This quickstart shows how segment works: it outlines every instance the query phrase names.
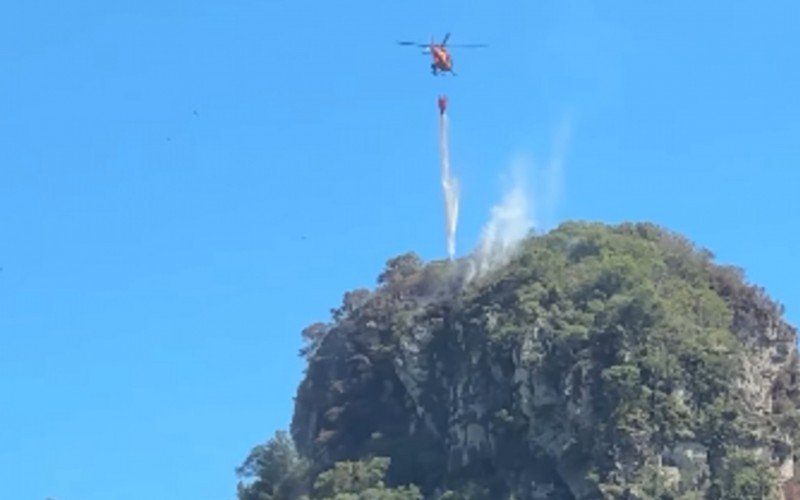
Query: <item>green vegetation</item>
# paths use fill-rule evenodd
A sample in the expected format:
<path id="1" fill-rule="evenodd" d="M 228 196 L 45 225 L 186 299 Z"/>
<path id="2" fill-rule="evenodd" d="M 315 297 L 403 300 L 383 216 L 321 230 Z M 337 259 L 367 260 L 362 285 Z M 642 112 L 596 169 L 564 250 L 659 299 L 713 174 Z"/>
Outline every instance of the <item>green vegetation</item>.
<path id="1" fill-rule="evenodd" d="M 795 331 L 781 320 L 782 306 L 771 301 L 762 290 L 744 283 L 741 270 L 714 265 L 712 255 L 678 236 L 650 224 L 603 225 L 570 222 L 543 236 L 528 238 L 508 265 L 469 281 L 468 262 L 424 264 L 412 253 L 389 260 L 375 291 L 359 290 L 347 293 L 329 324 L 316 323 L 303 332 L 308 371 L 298 391 L 291 440 L 283 433 L 253 451 L 238 472 L 254 482 L 239 487 L 240 500 L 293 498 L 380 499 L 438 498 L 442 499 L 581 498 L 743 499 L 771 498 L 781 487 L 776 469 L 793 456 L 800 423 Z"/>
<path id="2" fill-rule="evenodd" d="M 391 460 L 387 458 L 373 458 L 365 461 L 339 462 L 335 463 L 332 468 L 318 475 L 311 488 L 309 488 L 307 463 L 300 458 L 285 433 L 279 431 L 267 444 L 253 449 L 245 463 L 236 470 L 240 477 L 256 480 L 248 485 L 240 483 L 238 487 L 238 496 L 240 500 L 289 500 L 293 499 L 324 500 L 421 500 L 422 496 L 417 487 L 413 485 L 397 488 L 387 488 L 384 482 L 386 471 Z"/>

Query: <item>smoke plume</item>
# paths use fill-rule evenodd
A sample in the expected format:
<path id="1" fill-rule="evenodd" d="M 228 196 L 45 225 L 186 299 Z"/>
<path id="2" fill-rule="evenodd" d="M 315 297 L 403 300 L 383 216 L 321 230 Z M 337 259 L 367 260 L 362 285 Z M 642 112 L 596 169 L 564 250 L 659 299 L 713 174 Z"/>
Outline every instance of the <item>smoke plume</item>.
<path id="1" fill-rule="evenodd" d="M 519 242 L 527 236 L 534 226 L 532 204 L 525 183 L 525 175 L 520 165 L 512 171 L 512 184 L 499 204 L 492 207 L 490 219 L 483 229 L 479 245 L 471 257 L 472 263 L 472 277 L 478 277 L 508 262 L 513 256 Z"/>
<path id="2" fill-rule="evenodd" d="M 553 149 L 550 160 L 544 170 L 542 186 L 545 191 L 541 194 L 542 216 L 542 227 L 539 229 L 548 230 L 554 226 L 557 219 L 556 214 L 557 209 L 560 202 L 563 190 L 563 179 L 564 175 L 563 168 L 566 151 L 571 132 L 571 121 L 565 117 L 557 129 L 553 142 Z"/>
<path id="3" fill-rule="evenodd" d="M 534 217 L 534 203 L 526 182 L 526 162 L 518 160 L 512 169 L 512 182 L 501 202 L 491 208 L 490 219 L 483 229 L 480 242 L 468 260 L 466 280 L 468 282 L 508 263 L 514 256 L 519 247 L 519 243 L 529 235 L 539 223 Z M 544 225 L 548 230 L 556 220 L 555 212 L 562 193 L 564 159 L 571 128 L 568 120 L 564 120 L 557 130 L 550 159 L 543 171 L 539 184 L 540 194 L 536 199 L 540 200 L 536 208 L 543 208 L 545 218 Z"/>

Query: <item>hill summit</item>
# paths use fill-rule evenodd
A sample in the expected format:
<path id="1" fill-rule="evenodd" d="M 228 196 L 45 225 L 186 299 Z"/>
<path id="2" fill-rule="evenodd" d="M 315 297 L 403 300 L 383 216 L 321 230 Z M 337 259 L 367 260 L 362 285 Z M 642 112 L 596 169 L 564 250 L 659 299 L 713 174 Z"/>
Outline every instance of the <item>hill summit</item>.
<path id="1" fill-rule="evenodd" d="M 746 283 L 741 269 L 714 264 L 712 254 L 674 233 L 648 223 L 615 225 L 569 222 L 544 235 L 527 237 L 504 264 L 477 273 L 472 259 L 424 264 L 413 252 L 389 260 L 375 290 L 348 291 L 329 323 L 316 323 L 303 331 L 308 368 L 298 390 L 290 436 L 283 432 L 253 450 L 240 468 L 240 500 L 291 499 L 727 499 L 796 498 L 795 457 L 800 439 L 797 332 L 782 319 L 783 309 L 758 287 Z"/>

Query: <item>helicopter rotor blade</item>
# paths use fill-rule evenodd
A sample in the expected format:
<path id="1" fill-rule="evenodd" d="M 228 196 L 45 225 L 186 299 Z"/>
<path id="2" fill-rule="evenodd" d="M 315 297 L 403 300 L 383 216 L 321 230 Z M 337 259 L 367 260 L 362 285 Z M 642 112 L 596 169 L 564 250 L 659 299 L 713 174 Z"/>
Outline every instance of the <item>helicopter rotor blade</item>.
<path id="1" fill-rule="evenodd" d="M 454 44 L 449 46 L 451 47 L 466 48 L 485 48 L 489 46 L 486 44 Z"/>
<path id="2" fill-rule="evenodd" d="M 397 41 L 397 44 L 403 46 L 427 47 L 429 45 L 411 41 Z"/>

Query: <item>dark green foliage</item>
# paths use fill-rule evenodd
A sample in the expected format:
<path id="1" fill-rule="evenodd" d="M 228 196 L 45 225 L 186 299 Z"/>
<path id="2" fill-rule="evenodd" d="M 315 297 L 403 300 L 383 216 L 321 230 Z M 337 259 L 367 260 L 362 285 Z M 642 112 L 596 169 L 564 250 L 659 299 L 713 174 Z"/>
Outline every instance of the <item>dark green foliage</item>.
<path id="1" fill-rule="evenodd" d="M 781 321 L 782 308 L 768 299 L 762 290 L 744 283 L 740 270 L 714 265 L 711 253 L 649 223 L 613 226 L 568 222 L 547 235 L 526 239 L 511 263 L 469 282 L 466 262 L 424 264 L 413 252 L 388 261 L 375 291 L 358 290 L 346 294 L 330 325 L 317 324 L 304 331 L 310 363 L 297 397 L 291 432 L 301 454 L 311 462 L 302 479 L 312 494 L 329 498 L 417 498 L 412 483 L 428 498 L 585 498 L 722 498 L 759 498 L 775 484 L 770 463 L 752 460 L 749 450 L 768 449 L 777 462 L 791 455 L 800 430 L 798 375 L 793 329 Z M 778 375 L 775 381 L 757 379 L 765 359 Z M 756 406 L 767 394 L 774 404 L 771 413 Z M 264 478 L 258 491 L 273 491 L 275 480 Z M 689 460 L 683 455 L 688 448 L 695 450 Z"/>
<path id="2" fill-rule="evenodd" d="M 385 475 L 390 463 L 389 459 L 382 457 L 361 461 L 337 462 L 333 468 L 320 474 L 314 483 L 314 493 L 312 498 L 329 500 L 422 500 L 418 487 L 412 485 L 407 487 L 387 488 L 384 483 Z"/>
<path id="3" fill-rule="evenodd" d="M 363 289 L 358 289 L 352 291 L 346 292 L 343 298 L 341 307 L 332 311 L 332 316 L 335 321 L 340 321 L 351 315 L 369 300 L 370 296 L 369 290 Z"/>
<path id="4" fill-rule="evenodd" d="M 236 469 L 236 473 L 242 478 L 253 481 L 247 485 L 240 482 L 238 488 L 238 500 L 287 500 L 296 498 L 305 488 L 307 469 L 306 461 L 299 457 L 293 443 L 286 432 L 278 431 L 266 444 L 257 446 L 253 448 L 244 463 Z"/>
<path id="5" fill-rule="evenodd" d="M 391 284 L 416 273 L 424 266 L 421 260 L 414 252 L 410 252 L 389 260 L 383 273 L 378 276 L 378 283 L 382 285 Z"/>
<path id="6" fill-rule="evenodd" d="M 715 485 L 714 492 L 718 495 L 716 498 L 728 500 L 773 499 L 778 499 L 774 472 L 770 467 L 768 462 L 747 451 L 735 449 L 727 454 L 722 472 Z"/>
<path id="7" fill-rule="evenodd" d="M 377 457 L 362 461 L 348 461 L 335 463 L 332 468 L 318 474 L 311 488 L 312 472 L 306 461 L 300 458 L 287 434 L 280 430 L 266 444 L 255 447 L 246 460 L 236 471 L 239 476 L 253 481 L 246 485 L 240 482 L 238 486 L 238 500 L 421 500 L 422 496 L 415 484 L 391 489 L 385 485 L 385 476 L 391 461 L 384 457 Z"/>
<path id="8" fill-rule="evenodd" d="M 300 355 L 307 357 L 313 355 L 329 330 L 329 326 L 321 322 L 317 322 L 307 327 L 301 332 L 304 344 L 300 351 Z"/>
<path id="9" fill-rule="evenodd" d="M 647 432 L 655 445 L 669 445 L 682 432 L 699 431 L 701 409 L 728 389 L 736 366 L 736 339 L 729 329 L 732 317 L 725 301 L 710 289 L 707 255 L 697 254 L 682 241 L 662 236 L 651 227 L 637 228 L 646 238 L 631 238 L 631 228 L 625 226 L 612 232 L 606 226 L 569 224 L 552 234 L 529 243 L 515 263 L 510 266 L 475 304 L 475 314 L 485 317 L 494 316 L 493 325 L 483 324 L 488 339 L 524 330 L 532 321 L 541 325 L 538 343 L 543 354 L 542 371 L 555 387 L 562 386 L 567 374 L 574 374 L 578 385 L 591 384 L 593 393 L 605 395 L 595 399 L 594 409 L 607 432 L 596 437 L 595 447 L 620 443 L 619 433 Z M 503 307 L 495 311 L 491 306 L 502 301 Z"/>

